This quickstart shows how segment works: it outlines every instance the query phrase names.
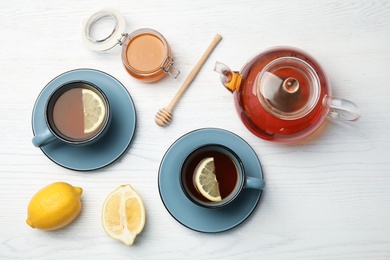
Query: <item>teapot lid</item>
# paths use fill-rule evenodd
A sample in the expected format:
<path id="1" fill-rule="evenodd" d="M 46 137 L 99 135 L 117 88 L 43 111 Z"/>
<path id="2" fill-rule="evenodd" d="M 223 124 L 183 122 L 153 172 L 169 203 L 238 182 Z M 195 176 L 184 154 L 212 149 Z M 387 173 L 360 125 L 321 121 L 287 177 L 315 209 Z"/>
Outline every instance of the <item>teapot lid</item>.
<path id="1" fill-rule="evenodd" d="M 318 77 L 314 69 L 306 61 L 293 57 L 282 57 L 274 60 L 267 64 L 259 74 L 256 79 L 254 86 L 256 87 L 259 100 L 264 109 L 271 114 L 279 118 L 287 120 L 294 120 L 303 117 L 312 111 L 319 99 L 320 91 L 320 85 Z"/>

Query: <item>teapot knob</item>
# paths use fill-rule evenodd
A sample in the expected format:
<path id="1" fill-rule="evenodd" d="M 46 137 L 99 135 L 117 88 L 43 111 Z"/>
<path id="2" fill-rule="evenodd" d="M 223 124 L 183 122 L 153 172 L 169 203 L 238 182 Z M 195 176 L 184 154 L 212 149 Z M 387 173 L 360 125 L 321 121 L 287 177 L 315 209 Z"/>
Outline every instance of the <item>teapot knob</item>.
<path id="1" fill-rule="evenodd" d="M 283 89 L 284 90 L 289 93 L 296 93 L 299 89 L 299 81 L 292 77 L 290 77 L 284 80 L 282 85 Z"/>

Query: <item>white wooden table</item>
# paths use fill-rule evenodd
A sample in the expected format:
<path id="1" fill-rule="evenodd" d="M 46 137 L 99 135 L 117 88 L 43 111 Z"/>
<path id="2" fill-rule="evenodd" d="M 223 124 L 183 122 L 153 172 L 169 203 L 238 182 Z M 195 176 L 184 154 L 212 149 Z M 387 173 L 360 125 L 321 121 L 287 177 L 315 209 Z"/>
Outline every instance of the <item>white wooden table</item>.
<path id="1" fill-rule="evenodd" d="M 29 1 L 2 1 L 0 12 L 0 123 L 0 259 L 196 259 L 390 259 L 390 254 L 390 91 L 390 2 L 377 0 L 365 1 L 283 1 L 279 0 L 173 1 Z M 364 112 L 360 121 L 352 123 L 327 122 L 322 130 L 303 142 L 289 145 L 271 143 L 253 136 L 240 121 L 235 111 L 231 94 L 220 85 L 218 75 L 213 72 L 214 62 L 218 60 L 237 70 L 254 54 L 275 45 L 290 45 L 306 50 L 322 64 L 331 79 L 334 95 L 354 100 Z M 159 164 L 165 152 L 174 141 L 185 133 L 202 127 L 216 127 L 235 132 L 251 145 L 262 162 L 267 188 L 255 212 L 240 226 L 227 232 L 208 234 L 193 231 L 176 222 L 166 210 L 160 198 L 157 181 Z M 35 100 L 42 89 L 50 80 L 63 72 L 79 68 L 92 68 L 107 72 L 123 83 L 133 98 L 137 111 L 137 125 L 136 134 L 129 150 L 115 163 L 100 170 L 89 172 L 72 171 L 56 165 L 31 143 L 32 134 L 31 117 Z M 95 10 L 107 6 L 120 10 L 126 18 L 128 32 L 145 27 L 156 29 L 169 40 L 181 74 L 177 80 L 167 78 L 155 84 L 143 84 L 128 75 L 121 64 L 119 47 L 104 53 L 94 53 L 83 46 L 81 40 L 82 21 Z M 28 203 L 33 194 L 44 186 L 55 181 L 65 181 L 84 189 L 82 214 L 70 225 L 55 232 L 35 231 L 25 224 Z M 129 247 L 109 238 L 102 229 L 100 216 L 103 201 L 112 190 L 128 182 L 142 195 L 147 211 L 146 227 L 133 246 Z M 166 128 L 157 127 L 153 119 L 157 110 L 168 104 L 216 33 L 222 34 L 223 39 L 176 107 L 172 123 Z"/>

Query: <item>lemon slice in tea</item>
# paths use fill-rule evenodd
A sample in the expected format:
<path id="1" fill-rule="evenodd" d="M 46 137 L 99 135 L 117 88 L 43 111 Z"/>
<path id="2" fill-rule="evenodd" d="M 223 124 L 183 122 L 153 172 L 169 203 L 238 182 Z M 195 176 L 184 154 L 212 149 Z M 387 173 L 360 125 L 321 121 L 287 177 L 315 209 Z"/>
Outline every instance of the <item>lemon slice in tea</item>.
<path id="1" fill-rule="evenodd" d="M 132 245 L 136 237 L 144 228 L 146 216 L 144 205 L 138 193 L 128 184 L 119 187 L 111 193 L 109 194 L 104 203 L 102 211 L 102 222 L 105 232 L 111 237 L 122 242 L 127 245 Z"/>
<path id="2" fill-rule="evenodd" d="M 90 133 L 95 131 L 100 128 L 105 118 L 106 114 L 106 109 L 105 104 L 103 100 L 97 93 L 92 90 L 88 89 L 83 89 L 82 92 L 83 102 L 84 124 L 84 133 Z"/>
<path id="3" fill-rule="evenodd" d="M 195 170 L 195 183 L 198 190 L 205 198 L 211 201 L 216 202 L 221 201 L 221 197 L 220 193 L 219 186 L 215 173 L 215 166 L 213 157 L 209 157 L 202 160 L 198 165 Z"/>

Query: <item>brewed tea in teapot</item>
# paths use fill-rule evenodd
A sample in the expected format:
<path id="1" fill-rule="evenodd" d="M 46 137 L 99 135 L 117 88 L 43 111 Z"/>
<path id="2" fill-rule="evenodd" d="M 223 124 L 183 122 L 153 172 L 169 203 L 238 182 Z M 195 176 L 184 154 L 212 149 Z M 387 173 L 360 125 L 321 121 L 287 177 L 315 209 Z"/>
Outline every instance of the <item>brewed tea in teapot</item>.
<path id="1" fill-rule="evenodd" d="M 291 47 L 276 47 L 263 52 L 255 56 L 244 65 L 240 72 L 231 71 L 227 66 L 219 62 L 216 63 L 215 70 L 221 74 L 221 82 L 233 93 L 237 112 L 247 128 L 257 136 L 266 140 L 285 142 L 297 141 L 308 136 L 318 129 L 327 117 L 343 120 L 354 121 L 360 118 L 360 112 L 356 105 L 350 101 L 333 97 L 330 83 L 322 67 L 308 54 L 301 50 Z"/>

